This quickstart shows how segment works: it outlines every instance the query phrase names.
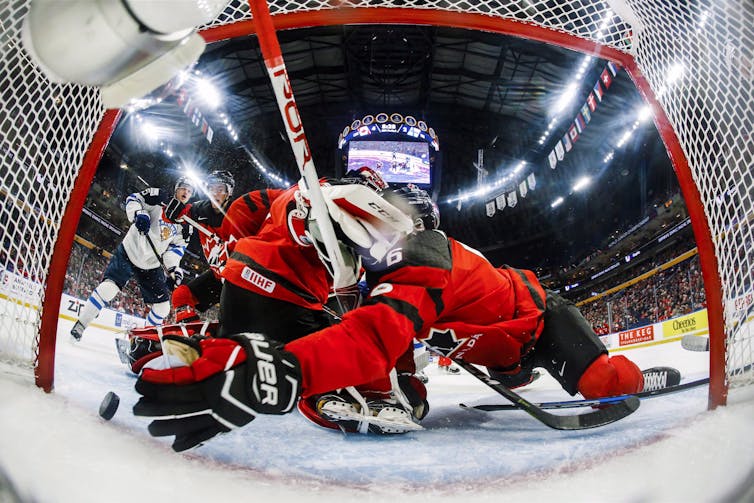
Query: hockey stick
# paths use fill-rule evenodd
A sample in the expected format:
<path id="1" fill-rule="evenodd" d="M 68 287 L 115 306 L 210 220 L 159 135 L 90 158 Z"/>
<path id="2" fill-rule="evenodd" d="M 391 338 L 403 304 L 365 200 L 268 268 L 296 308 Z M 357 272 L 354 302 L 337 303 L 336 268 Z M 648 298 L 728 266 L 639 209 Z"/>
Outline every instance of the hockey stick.
<path id="1" fill-rule="evenodd" d="M 335 291 L 355 283 L 357 272 L 348 267 L 344 256 L 338 244 L 336 236 L 320 186 L 318 177 L 288 76 L 285 64 L 266 0 L 249 0 L 261 51 L 271 82 L 280 113 L 286 128 L 286 132 L 305 186 L 307 196 L 310 202 L 312 215 L 316 221 L 332 268 L 333 284 Z"/>
<path id="2" fill-rule="evenodd" d="M 537 403 L 535 405 L 542 409 L 560 409 L 575 408 L 597 406 L 618 402 L 629 397 L 636 397 L 642 399 L 678 392 L 704 385 L 709 383 L 709 377 L 673 386 L 671 386 L 650 391 L 640 392 L 633 395 L 623 395 L 593 399 L 572 400 Z M 514 410 L 518 407 L 507 404 L 492 404 L 470 405 L 462 404 L 458 404 L 463 408 L 491 412 L 491 411 Z"/>
<path id="3" fill-rule="evenodd" d="M 705 352 L 709 351 L 709 337 L 703 336 L 699 336 L 688 334 L 683 336 L 681 340 L 681 344 L 682 348 L 689 351 L 698 352 Z"/>
<path id="4" fill-rule="evenodd" d="M 159 262 L 165 274 L 168 275 L 170 274 L 160 255 L 159 254 L 148 233 L 143 235 L 146 239 L 155 256 Z"/>
<path id="5" fill-rule="evenodd" d="M 454 360 L 454 362 L 478 379 L 513 403 L 511 407 L 522 410 L 549 427 L 560 430 L 578 430 L 592 428 L 605 425 L 619 420 L 631 414 L 639 408 L 640 400 L 634 396 L 626 396 L 607 404 L 603 408 L 582 414 L 568 415 L 558 415 L 547 412 L 537 405 L 530 402 L 501 384 L 471 364 L 460 360 Z"/>

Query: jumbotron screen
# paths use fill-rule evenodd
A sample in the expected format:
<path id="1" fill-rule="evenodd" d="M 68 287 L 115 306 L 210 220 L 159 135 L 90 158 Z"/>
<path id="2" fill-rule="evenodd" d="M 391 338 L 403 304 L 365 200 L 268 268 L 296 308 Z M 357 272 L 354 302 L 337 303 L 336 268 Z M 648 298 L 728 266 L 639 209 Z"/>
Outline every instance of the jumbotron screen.
<path id="1" fill-rule="evenodd" d="M 428 144 L 424 142 L 394 141 L 351 141 L 349 145 L 346 172 L 366 166 L 378 172 L 389 183 L 413 183 L 419 185 L 431 185 L 431 173 Z"/>

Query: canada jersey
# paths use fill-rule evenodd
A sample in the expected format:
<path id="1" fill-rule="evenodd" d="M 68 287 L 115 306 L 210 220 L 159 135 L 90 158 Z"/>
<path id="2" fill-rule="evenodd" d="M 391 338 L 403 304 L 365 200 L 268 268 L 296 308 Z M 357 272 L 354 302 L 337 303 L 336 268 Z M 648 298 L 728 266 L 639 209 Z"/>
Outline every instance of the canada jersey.
<path id="1" fill-rule="evenodd" d="M 222 273 L 223 278 L 237 286 L 262 295 L 289 302 L 310 309 L 321 310 L 328 297 L 331 286 L 331 280 L 314 247 L 306 243 L 296 231 L 299 227 L 293 220 L 298 220 L 299 205 L 297 201 L 298 186 L 294 186 L 278 195 L 271 204 L 269 215 L 256 235 L 243 237 L 237 241 Z"/>
<path id="2" fill-rule="evenodd" d="M 211 234 L 199 231 L 199 238 L 203 253 L 214 272 L 219 276 L 220 272 L 218 265 L 225 261 L 225 257 L 217 257 L 226 253 L 224 246 L 228 243 L 233 243 L 242 237 L 256 234 L 259 230 L 267 217 L 272 201 L 284 191 L 277 189 L 264 189 L 247 193 L 232 202 L 225 213 L 216 212 L 213 206 L 209 200 L 203 200 L 193 204 L 188 210 L 188 216 Z"/>
<path id="3" fill-rule="evenodd" d="M 346 314 L 341 323 L 286 345 L 299 359 L 304 373 L 305 395 L 319 393 L 356 383 L 367 383 L 384 377 L 415 337 L 441 354 L 473 363 L 501 369 L 515 367 L 523 354 L 531 348 L 542 331 L 545 293 L 532 272 L 508 268 L 495 268 L 479 253 L 437 231 L 424 231 L 408 238 L 402 247 L 393 249 L 390 254 L 399 261 L 383 272 L 368 274 L 367 279 L 373 287 L 363 306 Z"/>

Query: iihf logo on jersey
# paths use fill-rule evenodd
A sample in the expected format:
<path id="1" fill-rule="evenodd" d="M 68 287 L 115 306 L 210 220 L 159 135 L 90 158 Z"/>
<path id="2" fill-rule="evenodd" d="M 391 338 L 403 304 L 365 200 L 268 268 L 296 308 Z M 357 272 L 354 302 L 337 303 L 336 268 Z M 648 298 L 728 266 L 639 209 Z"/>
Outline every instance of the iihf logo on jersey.
<path id="1" fill-rule="evenodd" d="M 465 343 L 467 339 L 465 338 L 458 339 L 454 330 L 452 329 L 439 329 L 431 328 L 428 337 L 422 340 L 422 342 L 430 347 L 435 351 L 445 356 L 449 356 Z"/>

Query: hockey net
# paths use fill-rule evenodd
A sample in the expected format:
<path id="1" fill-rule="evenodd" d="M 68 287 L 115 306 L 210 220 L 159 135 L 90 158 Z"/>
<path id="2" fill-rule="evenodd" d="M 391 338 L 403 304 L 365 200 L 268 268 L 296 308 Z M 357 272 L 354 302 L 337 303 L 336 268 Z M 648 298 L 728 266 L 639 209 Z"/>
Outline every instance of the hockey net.
<path id="1" fill-rule="evenodd" d="M 587 52 L 621 62 L 654 110 L 656 122 L 675 167 L 689 211 L 699 247 L 711 325 L 711 405 L 724 403 L 728 388 L 754 383 L 751 364 L 754 359 L 752 320 L 754 313 L 753 279 L 754 159 L 754 5 L 748 0 L 702 0 L 682 6 L 663 0 L 526 0 L 503 2 L 496 0 L 272 0 L 269 6 L 278 29 L 357 23 L 407 23 L 457 27 L 516 35 Z M 51 83 L 32 65 L 20 45 L 20 30 L 29 0 L 0 0 L 1 40 L 0 71 L 0 227 L 3 237 L 0 253 L 0 359 L 35 369 L 39 386 L 51 389 L 57 314 L 63 275 L 81 206 L 96 165 L 117 116 L 103 110 L 97 89 Z M 217 20 L 201 30 L 207 42 L 254 33 L 247 1 L 233 0 Z"/>

